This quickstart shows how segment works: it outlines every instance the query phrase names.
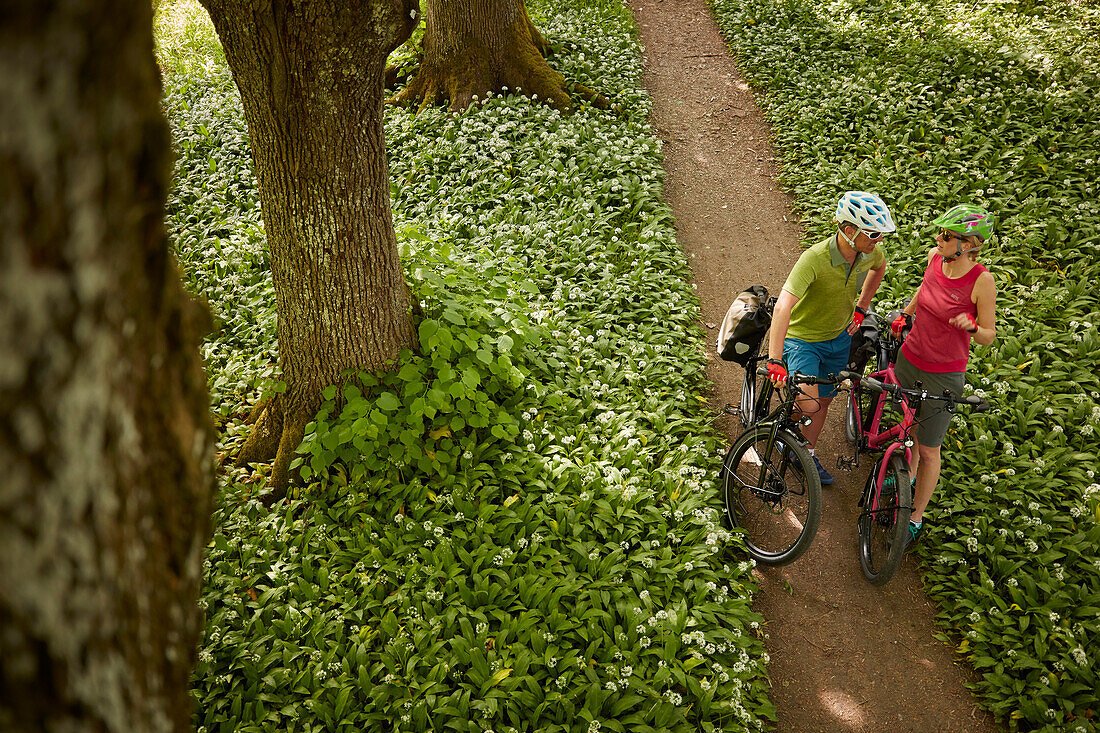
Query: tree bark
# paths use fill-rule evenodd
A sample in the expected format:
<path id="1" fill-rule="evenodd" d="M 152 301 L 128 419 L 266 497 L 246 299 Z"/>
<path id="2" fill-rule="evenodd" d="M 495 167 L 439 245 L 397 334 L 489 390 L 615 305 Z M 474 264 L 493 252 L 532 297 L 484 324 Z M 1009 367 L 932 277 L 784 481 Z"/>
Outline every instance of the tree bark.
<path id="1" fill-rule="evenodd" d="M 341 381 L 347 370 L 387 368 L 402 348 L 415 346 L 409 295 L 399 257 L 392 220 L 383 129 L 384 74 L 387 55 L 411 35 L 418 13 L 417 0 L 374 0 L 366 3 L 329 0 L 250 2 L 243 0 L 205 0 L 241 95 L 249 130 L 271 262 L 278 317 L 279 363 L 288 390 L 264 406 L 237 463 L 275 459 L 269 483 L 277 499 L 286 494 L 290 461 L 321 401 L 322 388 Z"/>
<path id="2" fill-rule="evenodd" d="M 394 103 L 424 108 L 447 100 L 452 111 L 464 110 L 476 98 L 484 99 L 490 92 L 517 91 L 540 98 L 563 112 L 573 106 L 567 83 L 561 74 L 549 66 L 544 57 L 550 48 L 530 19 L 523 0 L 427 0 L 425 4 L 425 28 L 420 72 L 394 99 Z M 572 86 L 575 93 L 602 108 L 609 104 L 605 98 L 585 86 L 578 84 Z"/>
<path id="3" fill-rule="evenodd" d="M 169 175 L 169 132 L 161 113 L 150 4 L 81 0 L 58 3 L 8 2 L 0 15 L 0 384 L 0 722 L 3 731 L 183 731 L 191 729 L 190 674 L 202 619 L 196 604 L 213 494 L 213 436 L 198 345 L 209 316 L 183 292 L 163 228 L 163 208 Z"/>

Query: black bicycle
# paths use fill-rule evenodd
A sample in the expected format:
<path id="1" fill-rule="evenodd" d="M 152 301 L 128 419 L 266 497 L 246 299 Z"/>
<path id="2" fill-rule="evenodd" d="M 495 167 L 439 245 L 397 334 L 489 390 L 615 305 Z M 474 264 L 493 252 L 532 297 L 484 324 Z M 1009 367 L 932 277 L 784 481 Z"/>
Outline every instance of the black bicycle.
<path id="1" fill-rule="evenodd" d="M 808 549 L 818 529 L 821 512 L 821 488 L 820 479 L 801 432 L 799 420 L 793 418 L 795 402 L 801 394 L 799 384 L 834 384 L 849 377 L 847 372 L 824 379 L 795 373 L 789 374 L 781 391 L 781 398 L 773 411 L 764 415 L 776 390 L 757 357 L 747 365 L 745 383 L 753 385 L 742 389 L 741 419 L 747 428 L 732 444 L 722 463 L 721 483 L 727 516 L 731 526 L 742 529 L 750 555 L 762 564 L 783 565 L 794 561 Z M 746 401 L 752 412 L 745 410 Z"/>

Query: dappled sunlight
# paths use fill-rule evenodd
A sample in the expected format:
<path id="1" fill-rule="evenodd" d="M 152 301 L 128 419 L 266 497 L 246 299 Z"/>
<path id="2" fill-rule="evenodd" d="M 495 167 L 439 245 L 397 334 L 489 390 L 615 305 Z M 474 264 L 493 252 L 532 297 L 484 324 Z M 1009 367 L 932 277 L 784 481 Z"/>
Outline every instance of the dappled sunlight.
<path id="1" fill-rule="evenodd" d="M 827 689 L 819 692 L 819 698 L 824 709 L 832 714 L 838 724 L 830 729 L 840 731 L 853 730 L 863 730 L 866 722 L 866 717 L 862 709 L 861 703 L 845 692 L 835 689 Z"/>
<path id="2" fill-rule="evenodd" d="M 785 517 L 789 526 L 796 532 L 801 533 L 804 525 L 794 513 L 790 511 L 785 511 Z"/>

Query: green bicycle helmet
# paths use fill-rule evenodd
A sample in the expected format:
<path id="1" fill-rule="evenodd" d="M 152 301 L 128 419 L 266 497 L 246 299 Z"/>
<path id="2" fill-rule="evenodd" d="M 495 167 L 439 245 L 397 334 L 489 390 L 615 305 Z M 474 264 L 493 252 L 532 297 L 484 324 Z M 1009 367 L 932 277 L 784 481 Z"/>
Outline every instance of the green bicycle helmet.
<path id="1" fill-rule="evenodd" d="M 983 242 L 993 234 L 993 218 L 990 213 L 978 206 L 966 204 L 961 204 L 951 208 L 933 222 L 932 225 L 954 231 L 964 236 L 978 235 Z"/>
<path id="2" fill-rule="evenodd" d="M 993 226 L 994 222 L 992 214 L 978 206 L 967 204 L 960 204 L 949 209 L 933 222 L 934 226 L 949 230 L 963 236 L 976 236 L 983 244 L 993 233 Z M 948 259 L 954 260 L 966 252 L 973 251 L 976 246 L 963 251 L 960 240 L 956 240 L 956 252 L 954 256 Z"/>

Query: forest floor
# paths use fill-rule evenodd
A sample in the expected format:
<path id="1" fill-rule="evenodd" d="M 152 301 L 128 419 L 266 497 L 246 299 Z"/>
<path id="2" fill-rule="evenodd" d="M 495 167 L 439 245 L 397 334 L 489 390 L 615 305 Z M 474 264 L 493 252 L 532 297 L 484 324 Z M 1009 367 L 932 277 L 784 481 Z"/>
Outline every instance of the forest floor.
<path id="1" fill-rule="evenodd" d="M 882 589 L 871 586 L 862 576 L 857 558 L 856 505 L 871 460 L 850 474 L 835 468 L 837 457 L 850 451 L 842 435 L 842 402 L 835 402 L 818 448 L 819 457 L 838 479 L 832 487 L 825 487 L 821 527 L 809 552 L 793 564 L 782 568 L 757 568 L 760 587 L 754 607 L 765 617 L 773 702 L 778 706 L 779 733 L 891 731 L 999 731 L 1004 729 L 977 706 L 964 685 L 973 671 L 955 661 L 953 648 L 935 639 L 935 608 L 923 592 L 917 561 L 908 556 L 894 579 Z M 769 128 L 725 44 L 705 0 L 630 0 L 644 46 L 645 84 L 654 101 L 653 123 L 665 147 L 666 199 L 673 209 L 678 238 L 690 261 L 711 349 L 709 374 L 716 387 L 712 407 L 718 409 L 739 397 L 742 369 L 718 359 L 712 350 L 717 328 L 736 293 L 749 285 L 762 284 L 775 296 L 800 253 L 800 225 L 790 197 L 777 186 L 777 169 Z M 722 426 L 733 438 L 740 427 L 730 418 Z"/>

